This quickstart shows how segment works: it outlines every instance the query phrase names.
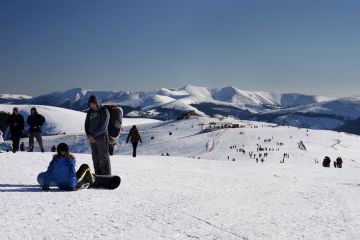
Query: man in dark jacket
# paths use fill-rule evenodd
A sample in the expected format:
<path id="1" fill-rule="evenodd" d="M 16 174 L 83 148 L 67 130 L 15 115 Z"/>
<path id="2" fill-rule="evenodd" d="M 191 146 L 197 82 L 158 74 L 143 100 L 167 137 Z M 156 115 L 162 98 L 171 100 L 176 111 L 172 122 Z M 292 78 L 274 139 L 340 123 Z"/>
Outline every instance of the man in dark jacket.
<path id="1" fill-rule="evenodd" d="M 138 130 L 135 124 L 130 130 L 128 135 L 127 138 L 126 143 L 128 143 L 130 138 L 131 138 L 131 142 L 133 147 L 133 157 L 136 157 L 136 153 L 137 147 L 139 140 L 142 144 L 142 140 Z"/>
<path id="2" fill-rule="evenodd" d="M 93 163 L 96 175 L 111 175 L 111 166 L 109 152 L 109 141 L 108 128 L 110 117 L 109 111 L 99 103 L 97 97 L 92 95 L 90 97 L 88 102 L 89 110 L 88 110 L 85 122 L 85 131 L 91 146 L 92 155 Z"/>
<path id="3" fill-rule="evenodd" d="M 11 137 L 12 143 L 13 141 L 12 148 L 14 153 L 17 151 L 19 151 L 19 146 L 20 140 L 24 127 L 24 120 L 23 116 L 19 113 L 19 111 L 17 107 L 14 107 L 13 110 L 13 114 L 8 117 L 7 122 L 9 124 Z"/>
<path id="4" fill-rule="evenodd" d="M 29 126 L 29 152 L 32 152 L 34 148 L 34 139 L 35 137 L 41 149 L 41 152 L 44 152 L 44 148 L 43 144 L 41 128 L 45 122 L 45 118 L 40 114 L 38 114 L 37 110 L 34 106 L 32 109 L 31 107 L 31 114 L 27 119 L 27 123 Z"/>

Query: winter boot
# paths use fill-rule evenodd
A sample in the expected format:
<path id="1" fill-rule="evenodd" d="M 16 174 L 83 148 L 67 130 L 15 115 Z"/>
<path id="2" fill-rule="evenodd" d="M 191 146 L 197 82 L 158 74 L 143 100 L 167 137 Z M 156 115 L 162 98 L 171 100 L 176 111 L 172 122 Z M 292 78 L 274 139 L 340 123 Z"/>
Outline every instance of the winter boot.
<path id="1" fill-rule="evenodd" d="M 86 164 L 82 164 L 76 174 L 76 176 L 78 180 L 78 182 L 76 186 L 76 189 L 85 189 L 90 187 L 95 181 L 95 175 L 91 173 L 89 166 Z"/>

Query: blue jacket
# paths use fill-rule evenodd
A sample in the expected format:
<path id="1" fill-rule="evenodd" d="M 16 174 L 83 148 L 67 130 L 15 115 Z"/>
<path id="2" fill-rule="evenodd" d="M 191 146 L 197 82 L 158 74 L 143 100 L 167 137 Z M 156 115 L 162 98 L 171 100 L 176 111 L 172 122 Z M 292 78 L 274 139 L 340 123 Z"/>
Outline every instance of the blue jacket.
<path id="1" fill-rule="evenodd" d="M 75 189 L 77 182 L 75 164 L 75 157 L 70 154 L 66 155 L 68 156 L 63 156 L 55 155 L 50 163 L 48 168 L 43 177 L 43 185 L 57 186 L 61 189 Z"/>

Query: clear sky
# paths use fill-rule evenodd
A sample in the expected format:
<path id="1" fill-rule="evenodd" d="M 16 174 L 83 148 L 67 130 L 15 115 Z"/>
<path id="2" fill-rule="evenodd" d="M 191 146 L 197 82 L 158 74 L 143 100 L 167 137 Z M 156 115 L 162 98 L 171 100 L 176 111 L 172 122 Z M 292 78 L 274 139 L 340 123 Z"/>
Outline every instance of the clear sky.
<path id="1" fill-rule="evenodd" d="M 246 90 L 260 90 L 280 92 L 294 92 L 332 96 L 346 96 L 360 93 L 360 0 L 354 0 L 204 0 L 89 0 L 0 0 L 0 93 L 20 93 L 34 95 L 77 87 L 89 88 L 96 90 L 129 90 L 133 91 L 155 89 L 163 87 L 178 88 L 188 84 L 211 87 L 234 86 Z"/>

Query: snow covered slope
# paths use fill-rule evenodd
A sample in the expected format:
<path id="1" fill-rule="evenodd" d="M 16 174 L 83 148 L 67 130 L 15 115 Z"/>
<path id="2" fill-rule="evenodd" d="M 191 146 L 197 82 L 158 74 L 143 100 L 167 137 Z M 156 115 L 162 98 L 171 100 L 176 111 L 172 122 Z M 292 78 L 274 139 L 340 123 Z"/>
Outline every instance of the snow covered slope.
<path id="1" fill-rule="evenodd" d="M 202 131 L 198 124 L 219 121 L 215 119 L 201 118 L 196 119 L 141 125 L 140 130 L 145 143 L 139 145 L 139 158 L 129 158 L 130 146 L 124 144 L 125 130 L 117 153 L 127 154 L 112 156 L 112 173 L 121 176 L 122 182 L 119 188 L 113 191 L 88 189 L 76 192 L 63 192 L 55 190 L 43 193 L 36 184 L 37 173 L 46 170 L 52 153 L 0 153 L 0 239 L 7 239 L 252 239 L 297 239 L 338 240 L 358 239 L 360 235 L 359 175 L 360 161 L 359 137 L 330 131 L 302 129 L 229 119 L 223 119 L 222 124 L 239 122 L 243 128 Z M 65 141 L 72 145 L 72 151 L 81 152 L 81 136 L 66 135 L 46 137 L 45 142 Z M 315 163 L 315 159 L 320 161 L 326 154 L 332 158 L 343 156 L 344 164 L 342 169 L 324 168 Z M 264 163 L 258 163 L 247 154 L 252 151 L 259 157 L 258 146 L 267 149 Z M 83 162 L 92 165 L 91 154 L 75 154 L 78 168 Z M 300 150 L 298 144 L 302 140 L 307 150 Z M 280 164 L 284 153 L 288 153 L 290 157 Z M 172 157 L 159 155 L 168 152 Z M 245 154 L 238 150 L 246 150 Z"/>

